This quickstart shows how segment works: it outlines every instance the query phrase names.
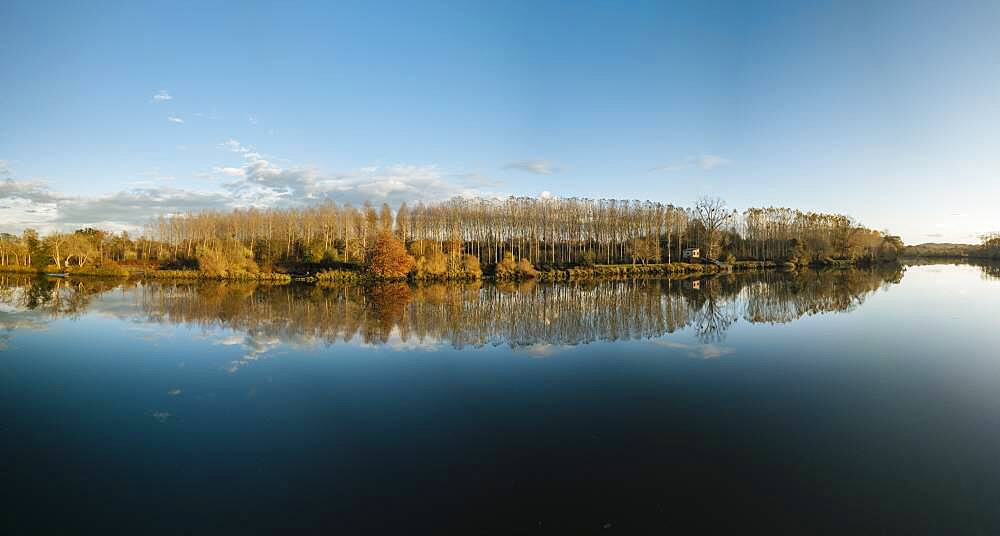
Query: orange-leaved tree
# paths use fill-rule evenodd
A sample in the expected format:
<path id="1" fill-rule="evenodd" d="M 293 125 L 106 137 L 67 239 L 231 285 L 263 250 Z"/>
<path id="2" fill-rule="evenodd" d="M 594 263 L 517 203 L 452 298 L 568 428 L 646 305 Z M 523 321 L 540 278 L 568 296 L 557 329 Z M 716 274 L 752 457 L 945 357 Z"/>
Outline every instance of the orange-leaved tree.
<path id="1" fill-rule="evenodd" d="M 389 279 L 397 279 L 405 277 L 414 266 L 414 259 L 406 250 L 405 245 L 390 232 L 384 231 L 378 234 L 370 249 L 368 264 L 368 270 L 378 278 Z"/>

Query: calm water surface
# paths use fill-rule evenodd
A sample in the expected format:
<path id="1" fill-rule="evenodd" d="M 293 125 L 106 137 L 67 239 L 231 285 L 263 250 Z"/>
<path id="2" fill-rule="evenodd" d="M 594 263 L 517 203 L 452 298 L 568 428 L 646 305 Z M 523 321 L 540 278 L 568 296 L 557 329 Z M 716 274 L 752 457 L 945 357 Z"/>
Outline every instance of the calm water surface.
<path id="1" fill-rule="evenodd" d="M 663 532 L 695 519 L 707 530 L 767 528 L 777 532 L 999 533 L 1000 517 L 1000 270 L 991 266 L 929 265 L 861 271 L 752 274 L 702 279 L 567 284 L 383 286 L 375 288 L 44 280 L 0 275 L 0 470 L 4 487 L 2 532 L 199 533 L 471 534 Z"/>

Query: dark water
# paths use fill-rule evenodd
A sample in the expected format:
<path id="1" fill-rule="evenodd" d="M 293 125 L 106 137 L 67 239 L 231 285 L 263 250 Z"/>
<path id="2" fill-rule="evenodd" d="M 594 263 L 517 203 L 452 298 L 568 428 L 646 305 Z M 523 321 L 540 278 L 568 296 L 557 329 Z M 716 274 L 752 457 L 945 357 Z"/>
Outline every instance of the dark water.
<path id="1" fill-rule="evenodd" d="M 377 288 L 39 280 L 0 275 L 0 461 L 4 533 L 309 533 L 360 534 L 664 533 L 697 521 L 702 531 L 829 533 L 999 533 L 1000 525 L 1000 269 L 967 265 L 929 265 L 879 269 L 569 285 L 390 285 Z"/>

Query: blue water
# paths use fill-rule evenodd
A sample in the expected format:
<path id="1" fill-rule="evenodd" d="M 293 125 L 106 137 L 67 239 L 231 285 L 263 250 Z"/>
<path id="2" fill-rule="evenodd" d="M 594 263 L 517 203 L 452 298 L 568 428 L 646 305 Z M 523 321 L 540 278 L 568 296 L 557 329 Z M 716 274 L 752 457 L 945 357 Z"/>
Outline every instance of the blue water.
<path id="1" fill-rule="evenodd" d="M 4 533 L 315 533 L 360 534 L 662 533 L 694 520 L 705 530 L 825 533 L 1000 533 L 1000 284 L 996 268 L 967 265 L 926 265 L 872 270 L 754 274 L 700 279 L 566 284 L 383 286 L 378 288 L 53 280 L 0 275 L 0 448 Z"/>

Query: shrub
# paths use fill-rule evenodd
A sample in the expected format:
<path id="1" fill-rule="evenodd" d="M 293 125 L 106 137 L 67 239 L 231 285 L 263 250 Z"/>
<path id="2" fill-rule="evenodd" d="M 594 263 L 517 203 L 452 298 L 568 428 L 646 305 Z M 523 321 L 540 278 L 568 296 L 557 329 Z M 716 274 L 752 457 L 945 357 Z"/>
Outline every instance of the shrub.
<path id="1" fill-rule="evenodd" d="M 478 257 L 471 255 L 464 255 L 462 258 L 462 267 L 466 278 L 471 279 L 480 279 L 482 276 L 482 271 Z"/>
<path id="2" fill-rule="evenodd" d="M 527 258 L 523 258 L 518 261 L 517 266 L 517 274 L 519 278 L 533 278 L 538 277 L 539 273 Z"/>
<path id="3" fill-rule="evenodd" d="M 504 253 L 502 260 L 496 264 L 494 272 L 495 272 L 495 277 L 499 279 L 512 279 L 516 278 L 517 264 L 512 253 L 508 251 Z"/>
<path id="4" fill-rule="evenodd" d="M 407 252 L 405 247 L 391 232 L 383 231 L 376 238 L 368 257 L 367 268 L 375 277 L 385 279 L 397 279 L 406 277 L 415 264 L 414 258 Z"/>
<path id="5" fill-rule="evenodd" d="M 496 264 L 494 272 L 496 278 L 501 280 L 508 279 L 531 279 L 539 276 L 539 272 L 534 267 L 527 258 L 523 258 L 516 262 L 511 252 L 505 252 L 502 260 Z"/>
<path id="6" fill-rule="evenodd" d="M 257 274 L 259 269 L 252 256 L 252 252 L 247 248 L 239 244 L 230 244 L 220 247 L 198 246 L 195 251 L 199 269 L 205 276 L 222 278 L 233 277 L 242 277 Z"/>
<path id="7" fill-rule="evenodd" d="M 101 261 L 96 264 L 81 267 L 67 268 L 66 271 L 74 275 L 82 275 L 106 277 L 122 277 L 130 275 L 128 271 L 113 260 L 108 259 Z"/>

